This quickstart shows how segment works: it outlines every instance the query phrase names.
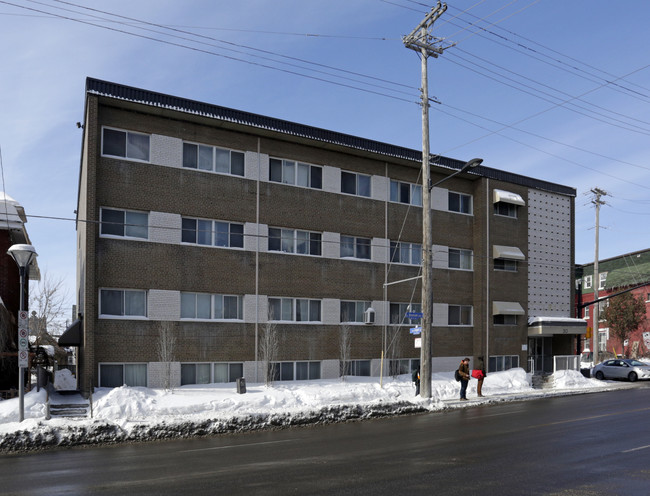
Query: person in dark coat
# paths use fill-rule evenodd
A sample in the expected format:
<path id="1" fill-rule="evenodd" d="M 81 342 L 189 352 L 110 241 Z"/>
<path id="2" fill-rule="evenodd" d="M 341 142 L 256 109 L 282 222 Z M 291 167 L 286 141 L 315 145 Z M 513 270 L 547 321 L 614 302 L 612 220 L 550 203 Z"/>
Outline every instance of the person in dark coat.
<path id="1" fill-rule="evenodd" d="M 461 387 L 460 392 L 460 400 L 467 400 L 466 394 L 468 383 L 470 379 L 469 370 L 469 366 L 470 358 L 464 358 L 460 363 L 458 371 L 460 376 Z"/>
<path id="2" fill-rule="evenodd" d="M 416 389 L 415 394 L 416 396 L 420 394 L 420 370 L 418 366 L 412 373 L 412 381 L 414 382 Z"/>

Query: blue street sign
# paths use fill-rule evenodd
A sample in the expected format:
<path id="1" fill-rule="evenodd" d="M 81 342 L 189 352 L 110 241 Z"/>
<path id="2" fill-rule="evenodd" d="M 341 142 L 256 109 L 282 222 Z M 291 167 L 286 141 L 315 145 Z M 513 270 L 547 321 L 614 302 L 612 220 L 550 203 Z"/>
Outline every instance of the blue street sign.
<path id="1" fill-rule="evenodd" d="M 411 334 L 420 334 L 421 332 L 421 327 L 419 326 L 417 327 L 411 328 L 410 331 Z"/>
<path id="2" fill-rule="evenodd" d="M 413 319 L 419 319 L 423 317 L 423 313 L 419 312 L 407 312 L 406 314 L 406 318 Z"/>

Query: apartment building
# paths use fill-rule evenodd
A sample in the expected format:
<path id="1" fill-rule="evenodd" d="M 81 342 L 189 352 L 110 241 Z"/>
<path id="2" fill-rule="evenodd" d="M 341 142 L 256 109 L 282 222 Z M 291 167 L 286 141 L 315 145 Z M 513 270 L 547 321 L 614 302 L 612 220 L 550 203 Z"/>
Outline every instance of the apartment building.
<path id="1" fill-rule="evenodd" d="M 87 79 L 78 205 L 78 320 L 67 335 L 79 348 L 79 385 L 86 393 L 94 386 L 142 385 L 161 386 L 165 370 L 171 370 L 173 385 L 233 381 L 242 375 L 249 381 L 263 381 L 262 339 L 272 328 L 279 341 L 272 357 L 276 380 L 306 380 L 338 377 L 342 374 L 372 375 L 406 373 L 420 361 L 414 332 L 421 309 L 422 210 L 421 151 L 95 79 Z M 450 178 L 432 192 L 434 293 L 432 370 L 452 370 L 465 355 L 493 370 L 525 366 L 530 350 L 529 340 L 552 336 L 554 354 L 575 348 L 575 336 L 555 336 L 550 328 L 529 330 L 529 318 L 569 318 L 573 308 L 574 202 L 576 189 L 482 166 Z M 432 185 L 460 169 L 466 161 L 439 157 L 431 159 Z M 164 336 L 174 336 L 173 359 L 163 359 L 157 349 Z M 349 350 L 341 348 L 341 336 L 349 336 Z"/>

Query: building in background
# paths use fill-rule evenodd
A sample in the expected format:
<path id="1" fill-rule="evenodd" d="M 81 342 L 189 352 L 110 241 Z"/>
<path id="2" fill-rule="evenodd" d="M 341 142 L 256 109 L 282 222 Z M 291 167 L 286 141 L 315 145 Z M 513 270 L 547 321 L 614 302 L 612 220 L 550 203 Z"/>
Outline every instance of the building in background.
<path id="1" fill-rule="evenodd" d="M 242 376 L 251 381 L 262 381 L 261 339 L 273 328 L 279 339 L 272 361 L 277 365 L 276 380 L 308 380 L 349 374 L 368 375 L 406 373 L 420 362 L 412 329 L 417 327 L 421 296 L 422 218 L 421 155 L 419 151 L 223 107 L 88 78 L 78 200 L 78 271 L 77 300 L 80 318 L 62 338 L 79 347 L 79 385 L 86 394 L 93 386 L 162 385 L 164 370 L 171 370 L 172 385 L 232 381 Z M 452 370 L 465 355 L 493 370 L 532 365 L 541 372 L 553 356 L 576 353 L 576 336 L 585 330 L 559 331 L 558 322 L 572 317 L 574 297 L 574 189 L 485 166 L 453 177 L 432 191 L 434 293 L 432 370 Z M 432 184 L 462 168 L 464 161 L 439 156 L 431 161 Z M 163 360 L 157 349 L 166 335 L 175 338 L 172 357 Z M 341 336 L 349 336 L 349 349 L 340 349 Z"/>
<path id="2" fill-rule="evenodd" d="M 12 245 L 19 244 L 31 244 L 26 227 L 27 219 L 24 209 L 19 203 L 4 192 L 0 192 L 0 393 L 6 397 L 9 390 L 18 391 L 17 328 L 17 320 L 20 307 L 20 278 L 18 266 L 14 260 L 7 252 Z M 40 276 L 36 260 L 28 268 L 28 280 L 38 280 Z M 29 302 L 29 284 L 24 289 L 24 301 Z"/>
<path id="3" fill-rule="evenodd" d="M 576 266 L 577 285 L 578 291 L 576 295 L 579 314 L 588 324 L 591 330 L 584 344 L 591 349 L 593 338 L 593 331 L 598 328 L 598 351 L 619 355 L 632 356 L 648 356 L 650 352 L 650 250 L 642 250 L 598 261 L 598 299 L 603 301 L 593 305 L 595 293 L 594 263 L 584 264 Z M 627 343 L 622 342 L 611 333 L 607 322 L 599 318 L 597 325 L 593 323 L 597 305 L 600 313 L 609 305 L 611 296 L 628 291 L 638 298 L 642 298 L 646 304 L 646 315 L 648 320 L 631 333 Z"/>

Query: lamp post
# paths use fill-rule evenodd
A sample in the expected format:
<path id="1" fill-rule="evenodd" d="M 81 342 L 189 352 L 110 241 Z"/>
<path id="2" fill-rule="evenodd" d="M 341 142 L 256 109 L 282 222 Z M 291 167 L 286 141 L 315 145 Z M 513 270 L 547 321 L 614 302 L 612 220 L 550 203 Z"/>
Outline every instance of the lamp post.
<path id="1" fill-rule="evenodd" d="M 433 296 L 432 259 L 432 227 L 430 193 L 434 187 L 451 178 L 469 169 L 480 165 L 483 160 L 479 158 L 475 158 L 465 163 L 461 169 L 433 184 L 431 183 L 429 171 L 430 167 L 429 156 L 424 154 L 423 159 L 423 233 L 422 288 L 422 311 L 420 371 L 420 395 L 424 398 L 430 398 L 432 393 L 431 388 L 431 373 L 432 339 L 431 341 L 432 325 Z"/>
<path id="2" fill-rule="evenodd" d="M 27 319 L 23 319 L 21 315 L 25 310 L 24 291 L 26 282 L 27 268 L 37 256 L 35 249 L 32 245 L 24 244 L 15 244 L 10 247 L 7 252 L 14 260 L 19 267 L 20 281 L 20 302 L 18 320 L 19 325 L 18 334 L 18 358 L 19 380 L 19 407 L 20 421 L 24 421 L 24 370 L 28 365 L 28 359 L 29 347 L 28 342 Z"/>

